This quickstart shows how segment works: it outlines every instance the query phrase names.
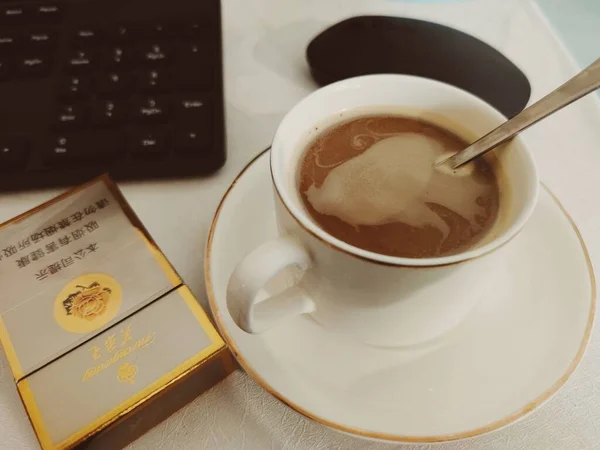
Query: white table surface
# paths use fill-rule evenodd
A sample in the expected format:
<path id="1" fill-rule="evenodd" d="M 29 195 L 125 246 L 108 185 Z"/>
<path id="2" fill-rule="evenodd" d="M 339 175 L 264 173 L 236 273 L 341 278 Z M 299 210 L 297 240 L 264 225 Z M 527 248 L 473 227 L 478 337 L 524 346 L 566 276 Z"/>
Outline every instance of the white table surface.
<path id="1" fill-rule="evenodd" d="M 596 0 L 538 0 L 539 5 L 571 52 L 580 65 L 584 66 L 589 64 L 600 56 L 598 45 L 600 38 L 600 2 Z"/>
<path id="2" fill-rule="evenodd" d="M 529 0 L 410 1 L 406 0 L 223 0 L 223 11 L 228 162 L 218 174 L 206 179 L 169 182 L 123 183 L 122 189 L 133 207 L 166 254 L 206 308 L 203 274 L 203 249 L 213 212 L 222 194 L 235 176 L 250 158 L 267 147 L 279 120 L 296 102 L 316 87 L 308 74 L 303 51 L 311 37 L 328 26 L 344 18 L 363 13 L 378 13 L 423 18 L 446 24 L 470 33 L 493 45 L 513 60 L 528 75 L 533 87 L 532 100 L 539 98 L 575 73 L 577 66 L 542 15 L 537 5 Z M 567 450 L 600 449 L 600 333 L 594 333 L 587 353 L 574 375 L 553 399 L 520 422 L 490 435 L 452 443 L 420 446 L 373 443 L 335 432 L 308 420 L 276 401 L 243 372 L 238 371 L 129 446 L 130 450 L 155 449 L 361 449 L 520 450 Z M 536 156 L 542 179 L 561 199 L 579 226 L 594 261 L 600 261 L 600 178 L 596 175 L 600 162 L 600 110 L 597 96 L 590 96 L 526 132 L 526 136 Z M 0 358 L 0 447 L 4 449 L 36 449 L 38 445 L 17 394 L 7 362 L 2 354 Z M 0 195 L 0 221 L 4 221 L 54 196 L 57 191 Z"/>

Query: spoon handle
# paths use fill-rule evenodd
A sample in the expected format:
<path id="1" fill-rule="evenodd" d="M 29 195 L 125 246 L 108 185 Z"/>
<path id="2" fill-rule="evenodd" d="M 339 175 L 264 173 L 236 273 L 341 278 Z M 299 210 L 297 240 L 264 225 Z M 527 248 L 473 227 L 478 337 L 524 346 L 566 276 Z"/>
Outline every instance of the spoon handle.
<path id="1" fill-rule="evenodd" d="M 600 58 L 555 90 L 519 113 L 509 120 L 486 135 L 479 139 L 463 150 L 448 158 L 445 162 L 456 168 L 489 151 L 512 137 L 516 134 L 557 111 L 600 87 Z"/>

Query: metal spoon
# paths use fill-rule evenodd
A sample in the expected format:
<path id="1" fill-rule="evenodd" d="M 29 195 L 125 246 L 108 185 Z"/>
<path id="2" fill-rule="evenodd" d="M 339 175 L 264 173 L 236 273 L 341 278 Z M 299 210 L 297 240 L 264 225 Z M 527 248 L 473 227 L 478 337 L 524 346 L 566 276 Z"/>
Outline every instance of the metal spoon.
<path id="1" fill-rule="evenodd" d="M 514 136 L 518 133 L 532 125 L 600 87 L 600 58 L 589 66 L 552 92 L 522 111 L 463 150 L 440 162 L 435 165 L 449 164 L 454 169 L 491 150 Z"/>

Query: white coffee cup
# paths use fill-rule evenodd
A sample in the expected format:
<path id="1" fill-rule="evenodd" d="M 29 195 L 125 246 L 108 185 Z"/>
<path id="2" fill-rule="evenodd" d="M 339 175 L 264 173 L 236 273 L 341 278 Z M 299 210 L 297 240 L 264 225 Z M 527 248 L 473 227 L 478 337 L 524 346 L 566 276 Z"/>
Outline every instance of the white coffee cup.
<path id="1" fill-rule="evenodd" d="M 280 237 L 255 249 L 238 264 L 229 281 L 227 296 L 228 309 L 237 326 L 250 333 L 259 333 L 297 314 L 309 314 L 326 328 L 366 343 L 379 346 L 406 346 L 429 341 L 456 327 L 482 298 L 487 290 L 494 289 L 493 274 L 499 259 L 490 254 L 514 238 L 529 218 L 536 204 L 539 183 L 533 159 L 519 136 L 490 154 L 500 185 L 500 213 L 495 225 L 482 241 L 466 251 L 457 255 L 418 259 L 388 256 L 357 248 L 326 233 L 305 210 L 297 186 L 298 165 L 307 146 L 324 129 L 350 118 L 366 114 L 400 114 L 432 122 L 470 141 L 485 134 L 507 119 L 481 99 L 461 89 L 428 79 L 401 75 L 373 75 L 344 80 L 320 89 L 304 99 L 285 116 L 275 135 L 271 149 L 270 162 L 275 194 L 275 205 Z M 284 270 L 295 274 L 296 284 L 258 303 L 257 296 L 270 279 Z"/>

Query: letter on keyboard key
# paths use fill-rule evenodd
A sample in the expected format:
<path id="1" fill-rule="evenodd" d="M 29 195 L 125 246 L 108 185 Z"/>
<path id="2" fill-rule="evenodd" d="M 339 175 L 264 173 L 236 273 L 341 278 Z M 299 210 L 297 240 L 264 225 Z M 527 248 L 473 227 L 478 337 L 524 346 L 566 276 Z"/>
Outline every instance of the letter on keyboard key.
<path id="1" fill-rule="evenodd" d="M 183 43 L 178 49 L 178 61 L 181 66 L 185 66 L 185 65 L 199 68 L 202 67 L 206 67 L 206 60 L 212 56 L 211 46 L 206 42 L 194 40 L 192 41 Z"/>
<path id="2" fill-rule="evenodd" d="M 67 58 L 67 62 L 66 62 L 68 70 L 72 73 L 79 73 L 87 71 L 92 69 L 94 61 L 94 56 L 91 51 L 82 49 L 78 49 L 71 53 Z"/>
<path id="3" fill-rule="evenodd" d="M 122 150 L 122 140 L 120 135 L 115 132 L 91 133 L 66 134 L 56 135 L 49 139 L 43 151 L 43 157 L 45 164 L 53 166 L 85 161 L 99 161 L 103 162 L 108 161 L 118 155 Z"/>
<path id="4" fill-rule="evenodd" d="M 114 25 L 108 25 L 104 30 L 103 34 L 109 41 L 117 44 L 122 43 L 129 41 L 133 38 L 131 30 L 133 24 L 125 23 L 122 23 Z"/>
<path id="5" fill-rule="evenodd" d="M 0 137 L 0 172 L 20 168 L 26 163 L 29 150 L 26 140 L 18 138 L 4 137 Z"/>
<path id="6" fill-rule="evenodd" d="M 148 40 L 154 40 L 167 38 L 178 35 L 180 31 L 178 24 L 167 21 L 161 21 L 155 22 L 138 23 L 130 27 L 134 38 Z"/>
<path id="7" fill-rule="evenodd" d="M 136 64 L 134 49 L 128 45 L 114 45 L 116 46 L 103 49 L 101 54 L 102 64 L 111 69 L 122 69 Z"/>
<path id="8" fill-rule="evenodd" d="M 42 4 L 36 7 L 34 15 L 36 22 L 47 24 L 53 24 L 58 23 L 62 20 L 63 12 L 63 8 L 61 4 L 55 3 L 48 3 L 46 4 Z"/>
<path id="9" fill-rule="evenodd" d="M 40 78 L 49 75 L 52 67 L 52 60 L 50 56 L 46 54 L 36 54 L 21 58 L 18 62 L 17 68 L 19 75 L 25 78 Z"/>
<path id="10" fill-rule="evenodd" d="M 175 103 L 176 107 L 175 113 L 176 113 L 178 119 L 186 122 L 201 123 L 206 123 L 211 116 L 210 102 L 204 97 L 206 95 L 191 93 L 177 95 Z"/>
<path id="11" fill-rule="evenodd" d="M 185 89 L 196 90 L 202 90 L 211 85 L 213 77 L 213 73 L 214 67 L 206 64 L 205 61 L 213 59 L 208 45 L 194 41 L 185 43 L 178 51 L 177 66 L 177 81 L 178 85 Z"/>
<path id="12" fill-rule="evenodd" d="M 134 154 L 143 155 L 149 155 L 158 156 L 166 154 L 167 147 L 166 146 L 166 130 L 159 128 L 152 129 L 138 129 L 131 133 L 131 149 Z"/>
<path id="13" fill-rule="evenodd" d="M 167 64 L 172 57 L 171 52 L 171 48 L 163 43 L 150 43 L 152 44 L 143 45 L 139 47 L 140 58 L 142 62 L 150 66 L 155 67 L 163 66 Z"/>
<path id="14" fill-rule="evenodd" d="M 0 8 L 0 24 L 8 26 L 15 26 L 25 24 L 31 16 L 30 12 L 24 6 L 17 5 L 13 6 L 9 6 Z"/>
<path id="15" fill-rule="evenodd" d="M 0 55 L 10 55 L 15 52 L 16 48 L 19 44 L 17 35 L 12 33 L 0 32 Z"/>
<path id="16" fill-rule="evenodd" d="M 57 41 L 57 37 L 55 33 L 49 30 L 38 30 L 27 34 L 25 38 L 25 44 L 28 49 L 33 52 L 51 52 L 55 46 Z"/>
<path id="17" fill-rule="evenodd" d="M 169 90 L 173 88 L 173 75 L 171 71 L 163 69 L 150 69 L 145 71 L 141 71 L 136 74 L 136 84 L 141 90 L 149 92 L 159 92 Z"/>
<path id="18" fill-rule="evenodd" d="M 88 95 L 90 88 L 90 84 L 91 82 L 89 77 L 84 75 L 75 75 L 73 76 L 68 76 L 60 80 L 59 91 L 61 98 L 66 99 L 79 99 Z"/>
<path id="19" fill-rule="evenodd" d="M 163 38 L 175 36 L 179 34 L 180 30 L 178 24 L 174 22 L 169 22 L 163 21 L 165 22 L 157 22 L 150 25 L 150 31 L 155 37 L 159 38 Z"/>
<path id="20" fill-rule="evenodd" d="M 101 94 L 110 94 L 124 92 L 131 84 L 131 79 L 128 73 L 113 71 L 105 73 L 99 73 L 95 75 L 94 90 Z"/>
<path id="21" fill-rule="evenodd" d="M 204 124 L 199 124 L 195 125 L 189 124 L 191 125 L 178 127 L 174 136 L 174 147 L 176 152 L 182 155 L 191 156 L 199 156 L 209 151 L 212 144 L 212 136 L 211 129 Z"/>
<path id="22" fill-rule="evenodd" d="M 84 45 L 82 46 L 98 43 L 102 38 L 101 31 L 93 27 L 80 27 L 73 32 L 71 37 L 73 41 L 76 45 Z"/>
<path id="23" fill-rule="evenodd" d="M 180 28 L 181 30 L 180 32 L 184 37 L 194 39 L 201 39 L 211 35 L 210 30 L 211 25 L 208 21 L 204 20 L 196 19 L 192 19 L 194 20 L 187 21 L 181 24 Z"/>
<path id="24" fill-rule="evenodd" d="M 124 121 L 126 115 L 124 105 L 122 101 L 111 99 L 107 99 L 101 100 L 97 99 L 92 105 L 92 110 L 91 115 L 93 124 L 99 126 L 106 126 L 108 127 L 120 124 Z"/>
<path id="25" fill-rule="evenodd" d="M 85 121 L 85 109 L 82 104 L 72 103 L 66 103 L 58 106 L 54 121 L 54 127 L 58 130 L 76 129 L 81 127 Z"/>
<path id="26" fill-rule="evenodd" d="M 167 119 L 168 105 L 165 98 L 155 97 L 140 97 L 133 100 L 133 119 L 142 122 L 150 123 L 165 122 Z"/>
<path id="27" fill-rule="evenodd" d="M 76 155 L 81 153 L 81 147 L 84 143 L 75 136 L 63 135 L 58 135 L 49 139 L 45 145 L 43 151 L 43 159 L 46 164 L 51 165 L 59 165 L 71 162 L 77 160 Z"/>

